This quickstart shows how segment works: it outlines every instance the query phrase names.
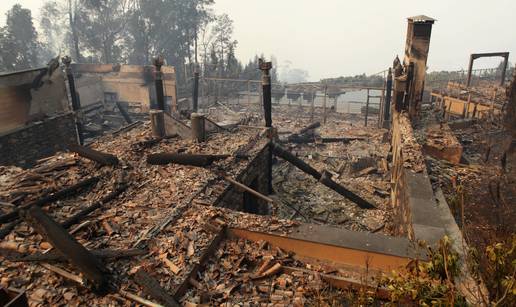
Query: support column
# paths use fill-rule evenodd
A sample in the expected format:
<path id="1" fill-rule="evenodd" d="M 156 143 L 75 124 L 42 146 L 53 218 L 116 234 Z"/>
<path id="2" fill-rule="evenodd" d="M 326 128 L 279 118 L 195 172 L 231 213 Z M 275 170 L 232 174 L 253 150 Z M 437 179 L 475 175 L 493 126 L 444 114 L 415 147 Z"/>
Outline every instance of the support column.
<path id="1" fill-rule="evenodd" d="M 161 68 L 164 62 L 163 56 L 159 56 L 154 59 L 154 65 L 156 69 L 155 74 L 155 80 L 156 96 L 158 109 L 161 110 L 165 111 L 165 101 L 163 87 L 163 82 Z"/>
<path id="2" fill-rule="evenodd" d="M 199 83 L 199 72 L 197 67 L 196 66 L 194 73 L 193 91 L 192 100 L 193 105 L 192 106 L 192 110 L 193 112 L 197 112 L 198 110 L 198 103 Z"/>
<path id="3" fill-rule="evenodd" d="M 365 122 L 364 124 L 366 128 L 368 124 L 369 103 L 370 99 L 370 91 L 371 90 L 367 89 L 367 96 L 366 103 L 365 118 Z"/>
<path id="4" fill-rule="evenodd" d="M 250 82 L 248 79 L 247 84 L 247 101 L 249 107 L 250 105 L 250 92 L 251 90 L 250 86 Z"/>
<path id="5" fill-rule="evenodd" d="M 503 86 L 505 81 L 506 70 L 508 65 L 509 54 L 507 53 L 508 54 L 504 56 L 504 61 L 502 70 L 501 75 L 501 79 L 500 86 Z"/>
<path id="6" fill-rule="evenodd" d="M 272 140 L 274 135 L 272 127 L 272 113 L 271 90 L 271 82 L 270 71 L 272 68 L 272 62 L 266 62 L 260 59 L 259 64 L 259 68 L 262 72 L 262 79 L 263 101 L 265 124 L 266 127 L 270 128 L 267 135 L 270 141 L 269 143 L 272 144 Z M 270 145 L 268 147 L 268 155 L 267 159 L 268 193 L 271 194 L 273 193 L 272 182 L 272 149 Z"/>
<path id="7" fill-rule="evenodd" d="M 473 54 L 471 54 L 468 68 L 467 81 L 466 86 L 469 87 L 471 83 L 472 71 L 473 65 L 473 61 L 474 63 L 475 58 Z"/>
<path id="8" fill-rule="evenodd" d="M 78 136 L 79 144 L 82 145 L 84 144 L 83 127 L 82 122 L 82 118 L 80 110 L 81 108 L 80 101 L 76 90 L 74 78 L 71 66 L 71 58 L 68 56 L 64 56 L 62 60 L 66 67 L 65 71 L 67 76 L 71 98 L 72 108 L 75 114 L 74 115 L 76 126 Z"/>
<path id="9" fill-rule="evenodd" d="M 272 62 L 265 62 L 262 60 L 260 60 L 259 67 L 262 72 L 262 80 L 263 102 L 264 111 L 265 125 L 267 127 L 272 127 L 272 114 L 271 91 L 271 84 L 270 69 L 272 69 Z"/>
<path id="10" fill-rule="evenodd" d="M 327 100 L 327 86 L 326 84 L 324 88 L 323 107 L 323 124 L 326 124 L 327 118 L 327 108 L 326 104 Z"/>

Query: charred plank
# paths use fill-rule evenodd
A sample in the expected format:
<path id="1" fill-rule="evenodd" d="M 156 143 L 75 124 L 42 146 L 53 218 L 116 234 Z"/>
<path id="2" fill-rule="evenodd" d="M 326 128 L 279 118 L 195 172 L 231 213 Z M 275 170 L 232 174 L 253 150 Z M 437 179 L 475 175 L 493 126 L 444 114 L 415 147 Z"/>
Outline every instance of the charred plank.
<path id="1" fill-rule="evenodd" d="M 59 252 L 53 249 L 50 253 L 37 253 L 25 256 L 19 255 L 9 257 L 9 260 L 15 262 L 56 262 L 63 262 L 67 261 L 67 258 Z M 147 254 L 147 251 L 142 249 L 112 250 L 114 249 L 100 249 L 98 250 L 89 250 L 90 253 L 96 257 L 103 259 L 115 259 L 126 258 L 143 255 Z"/>
<path id="2" fill-rule="evenodd" d="M 149 274 L 142 268 L 140 268 L 135 275 L 134 281 L 140 285 L 143 289 L 146 294 L 164 304 L 164 306 L 171 307 L 179 307 L 180 305 L 173 296 L 167 293 L 166 290 L 161 287 L 158 281 Z"/>
<path id="3" fill-rule="evenodd" d="M 48 241 L 57 251 L 66 256 L 70 263 L 80 270 L 91 284 L 94 291 L 101 293 L 105 292 L 108 288 L 109 282 L 109 277 L 107 268 L 92 254 L 82 245 L 75 240 L 66 230 L 49 216 L 39 207 L 36 206 L 22 212 L 25 219 L 31 227 Z"/>
<path id="4" fill-rule="evenodd" d="M 80 189 L 96 183 L 100 179 L 97 177 L 90 177 L 75 184 L 58 191 L 52 193 L 34 201 L 19 207 L 8 213 L 0 216 L 0 223 L 4 223 L 18 218 L 18 214 L 22 209 L 26 209 L 32 206 L 41 206 L 54 201 L 63 197 L 72 195 L 78 192 Z"/>
<path id="5" fill-rule="evenodd" d="M 226 227 L 222 227 L 220 231 L 213 239 L 210 244 L 203 252 L 200 258 L 198 263 L 194 265 L 192 269 L 180 285 L 179 285 L 174 294 L 174 298 L 178 300 L 185 294 L 190 287 L 191 283 L 191 280 L 196 280 L 197 274 L 203 270 L 205 265 L 215 252 L 220 244 L 225 238 L 226 234 Z"/>
<path id="6" fill-rule="evenodd" d="M 132 124 L 133 122 L 130 116 L 127 111 L 121 104 L 119 101 L 116 101 L 115 103 L 117 107 L 121 114 L 124 118 L 127 123 L 128 124 Z"/>
<path id="7" fill-rule="evenodd" d="M 309 131 L 317 128 L 321 126 L 321 123 L 319 122 L 315 122 L 305 127 L 300 130 L 299 130 L 298 134 L 300 135 L 304 134 Z"/>
<path id="8" fill-rule="evenodd" d="M 75 184 L 58 191 L 54 192 L 36 200 L 29 203 L 21 206 L 6 214 L 0 216 L 0 223 L 5 223 L 14 220 L 18 218 L 18 213 L 23 209 L 27 209 L 33 206 L 42 206 L 48 203 L 53 202 L 61 198 L 75 194 L 81 189 L 87 187 L 99 181 L 99 177 L 90 177 Z"/>
<path id="9" fill-rule="evenodd" d="M 189 154 L 167 153 L 158 153 L 156 154 L 151 154 L 147 156 L 147 163 L 155 165 L 163 165 L 171 163 L 176 164 L 192 166 L 202 167 L 211 165 L 214 161 L 224 159 L 230 156 L 228 155 L 216 155 L 194 154 Z"/>
<path id="10" fill-rule="evenodd" d="M 127 189 L 128 186 L 125 183 L 98 201 L 85 208 L 69 218 L 65 221 L 61 223 L 61 227 L 68 228 L 75 224 L 79 222 L 85 217 L 94 211 L 100 208 L 105 204 L 114 199 L 120 194 Z"/>
<path id="11" fill-rule="evenodd" d="M 119 161 L 117 157 L 111 154 L 95 150 L 81 145 L 71 144 L 67 146 L 69 150 L 78 154 L 82 157 L 92 160 L 102 165 L 118 165 Z"/>

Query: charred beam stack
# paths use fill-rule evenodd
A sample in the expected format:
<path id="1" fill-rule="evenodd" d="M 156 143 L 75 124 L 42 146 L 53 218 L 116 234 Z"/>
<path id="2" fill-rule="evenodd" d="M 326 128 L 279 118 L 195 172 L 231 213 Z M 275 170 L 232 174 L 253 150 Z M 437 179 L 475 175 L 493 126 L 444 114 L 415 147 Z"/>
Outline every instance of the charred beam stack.
<path id="1" fill-rule="evenodd" d="M 288 151 L 283 148 L 278 144 L 272 143 L 271 146 L 275 155 L 291 163 L 298 168 L 304 172 L 310 175 L 323 184 L 336 192 L 352 201 L 356 204 L 361 208 L 366 209 L 375 209 L 376 207 L 372 204 L 361 197 L 332 180 L 330 175 L 326 172 L 321 173 Z"/>

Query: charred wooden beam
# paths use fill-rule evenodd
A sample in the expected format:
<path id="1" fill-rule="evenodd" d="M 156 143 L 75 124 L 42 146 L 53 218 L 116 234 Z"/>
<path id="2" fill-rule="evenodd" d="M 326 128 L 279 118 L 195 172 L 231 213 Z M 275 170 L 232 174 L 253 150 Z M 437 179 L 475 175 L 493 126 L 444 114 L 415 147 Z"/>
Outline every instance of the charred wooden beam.
<path id="1" fill-rule="evenodd" d="M 167 293 L 166 290 L 161 287 L 159 282 L 149 274 L 142 268 L 140 268 L 135 275 L 134 281 L 141 286 L 146 294 L 162 303 L 167 307 L 179 307 L 180 305 L 173 296 Z"/>
<path id="2" fill-rule="evenodd" d="M 339 142 L 344 143 L 350 143 L 351 141 L 358 140 L 365 140 L 365 138 L 361 137 L 332 137 L 320 138 L 316 138 L 310 135 L 301 135 L 293 134 L 288 137 L 287 141 L 291 143 L 300 144 L 317 143 L 315 142 L 328 143 L 335 143 Z"/>
<path id="3" fill-rule="evenodd" d="M 311 130 L 315 129 L 321 126 L 321 123 L 319 122 L 314 122 L 305 127 L 300 130 L 299 130 L 298 134 L 301 135 L 306 133 Z"/>
<path id="4" fill-rule="evenodd" d="M 326 186 L 343 196 L 347 198 L 356 204 L 363 209 L 376 209 L 376 206 L 375 206 L 358 195 L 347 189 L 343 186 L 339 184 L 331 179 L 331 175 L 327 172 L 323 172 L 323 173 L 319 181 Z"/>
<path id="5" fill-rule="evenodd" d="M 92 160 L 101 164 L 102 165 L 118 165 L 119 161 L 117 157 L 111 154 L 101 152 L 84 146 L 71 144 L 67 146 L 69 150 L 78 154 L 82 157 Z"/>
<path id="6" fill-rule="evenodd" d="M 100 293 L 105 292 L 108 288 L 110 279 L 107 268 L 93 255 L 82 245 L 75 240 L 63 227 L 42 211 L 40 207 L 35 206 L 23 212 L 24 217 L 31 227 L 42 236 L 58 251 L 67 257 L 71 264 L 81 271 L 89 282 L 91 282 L 93 290 Z"/>
<path id="7" fill-rule="evenodd" d="M 123 107 L 119 101 L 116 101 L 115 103 L 117 107 L 121 114 L 124 118 L 127 123 L 128 124 L 132 124 L 133 122 L 129 114 L 125 108 Z"/>
<path id="8" fill-rule="evenodd" d="M 336 143 L 340 142 L 345 143 L 350 143 L 351 141 L 360 140 L 366 140 L 366 138 L 360 137 L 325 137 L 327 138 L 322 138 L 319 140 L 323 143 Z"/>
<path id="9" fill-rule="evenodd" d="M 155 154 L 151 154 L 147 156 L 147 163 L 155 165 L 163 165 L 171 163 L 176 164 L 193 166 L 202 167 L 211 165 L 216 160 L 226 159 L 230 155 L 218 155 L 196 154 L 189 154 L 167 153 L 159 153 Z"/>
<path id="10" fill-rule="evenodd" d="M 105 204 L 114 199 L 120 194 L 127 189 L 128 186 L 125 184 L 123 184 L 107 195 L 100 200 L 83 209 L 74 215 L 69 218 L 60 225 L 63 227 L 68 228 L 75 224 L 79 222 L 85 217 L 94 211 L 100 208 Z"/>
<path id="11" fill-rule="evenodd" d="M 16 220 L 14 221 L 9 223 L 0 229 L 0 239 L 2 239 L 6 237 L 21 221 L 22 220 Z"/>
<path id="12" fill-rule="evenodd" d="M 203 252 L 200 258 L 198 263 L 194 265 L 194 266 L 190 272 L 176 290 L 173 297 L 177 300 L 180 300 L 182 296 L 186 293 L 189 288 L 191 284 L 191 280 L 195 280 L 198 273 L 202 271 L 204 267 L 210 258 L 215 252 L 220 244 L 224 239 L 226 235 L 226 227 L 222 227 L 221 231 L 215 236 L 210 244 Z"/>
<path id="13" fill-rule="evenodd" d="M 22 209 L 26 209 L 32 206 L 42 206 L 49 203 L 53 202 L 61 198 L 75 194 L 81 189 L 97 183 L 99 179 L 98 177 L 91 177 L 58 191 L 49 194 L 43 197 L 29 203 L 21 206 L 17 208 L 10 212 L 0 216 L 0 223 L 5 223 L 14 220 L 18 218 L 18 214 Z"/>
<path id="14" fill-rule="evenodd" d="M 68 260 L 64 255 L 53 249 L 50 253 L 36 253 L 31 255 L 25 256 L 20 255 L 8 257 L 10 261 L 17 262 L 42 262 L 40 261 L 48 262 L 52 261 L 57 262 L 64 262 Z M 114 250 L 112 249 L 101 249 L 97 250 L 89 250 L 90 253 L 96 257 L 103 259 L 114 259 L 127 258 L 131 257 L 144 255 L 148 253 L 146 250 L 140 249 Z"/>
<path id="15" fill-rule="evenodd" d="M 275 143 L 271 143 L 271 145 L 273 152 L 276 156 L 280 157 L 296 166 L 297 167 L 304 172 L 310 175 L 318 180 L 320 179 L 321 175 L 318 171 L 300 159 L 295 156 L 291 153 Z"/>
<path id="16" fill-rule="evenodd" d="M 310 175 L 323 184 L 336 192 L 352 201 L 356 204 L 361 208 L 366 209 L 372 209 L 376 208 L 375 206 L 341 185 L 333 181 L 327 171 L 322 174 L 312 167 L 288 151 L 284 149 L 279 145 L 275 143 L 271 143 L 272 149 L 274 154 L 279 157 L 291 163 L 298 168 L 304 172 Z"/>
<path id="17" fill-rule="evenodd" d="M 133 123 L 120 128 L 112 133 L 112 135 L 117 135 L 124 132 L 128 131 L 142 124 L 142 122 L 138 120 L 138 121 L 133 122 Z"/>
<path id="18" fill-rule="evenodd" d="M 7 289 L 0 286 L 0 304 L 1 306 L 10 307 L 29 307 L 29 306 L 25 290 L 11 288 L 7 288 Z"/>

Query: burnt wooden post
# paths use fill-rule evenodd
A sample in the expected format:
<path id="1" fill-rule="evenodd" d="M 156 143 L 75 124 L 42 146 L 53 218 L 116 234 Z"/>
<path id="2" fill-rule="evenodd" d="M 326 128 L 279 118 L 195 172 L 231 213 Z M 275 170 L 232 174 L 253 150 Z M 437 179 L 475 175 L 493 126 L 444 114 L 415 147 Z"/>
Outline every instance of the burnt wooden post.
<path id="1" fill-rule="evenodd" d="M 403 109 L 408 111 L 410 117 L 414 119 L 417 114 L 417 109 L 416 102 L 414 98 L 414 72 L 415 66 L 413 62 L 410 62 L 408 66 L 407 65 L 405 88 L 403 102 Z"/>
<path id="2" fill-rule="evenodd" d="M 394 109 L 398 112 L 401 112 L 403 108 L 403 99 L 405 92 L 405 88 L 406 78 L 403 74 L 403 68 L 397 55 L 393 63 L 394 74 L 393 93 L 394 93 L 393 100 Z"/>
<path id="3" fill-rule="evenodd" d="M 391 68 L 389 68 L 386 85 L 386 90 L 384 103 L 383 120 L 383 128 L 387 128 L 391 125 L 389 125 L 390 117 L 391 103 L 392 81 L 392 73 Z"/>
<path id="4" fill-rule="evenodd" d="M 109 284 L 109 277 L 107 268 L 82 245 L 75 240 L 63 227 L 42 211 L 40 207 L 34 206 L 24 212 L 24 216 L 29 225 L 52 245 L 57 251 L 66 256 L 72 265 L 73 265 L 83 273 L 87 280 L 91 282 L 94 290 L 98 292 L 107 292 Z"/>
<path id="5" fill-rule="evenodd" d="M 310 121 L 312 121 L 314 120 L 315 104 L 315 95 L 316 91 L 314 90 L 312 93 L 311 97 L 310 110 Z"/>
<path id="6" fill-rule="evenodd" d="M 67 76 L 69 87 L 70 94 L 71 98 L 72 108 L 75 114 L 75 120 L 77 132 L 78 136 L 79 144 L 84 145 L 84 141 L 82 119 L 80 116 L 80 101 L 78 95 L 76 91 L 75 82 L 71 66 L 71 58 L 68 56 L 64 56 L 61 61 L 66 65 L 65 71 Z"/>
<path id="7" fill-rule="evenodd" d="M 165 111 L 165 102 L 163 86 L 163 76 L 161 70 L 161 68 L 164 62 L 163 56 L 159 56 L 155 58 L 153 62 L 156 70 L 155 73 L 155 82 L 156 96 L 158 109 L 161 110 Z"/>
<path id="8" fill-rule="evenodd" d="M 326 124 L 327 118 L 327 104 L 326 106 L 327 98 L 327 86 L 326 84 L 324 88 L 323 107 L 323 123 Z"/>
<path id="9" fill-rule="evenodd" d="M 259 63 L 259 67 L 262 72 L 262 79 L 263 101 L 265 123 L 265 127 L 272 128 L 272 113 L 271 90 L 271 80 L 270 71 L 272 68 L 272 62 L 266 62 L 260 59 Z M 271 195 L 273 191 L 272 186 L 272 150 L 270 145 L 268 151 L 268 161 L 267 163 L 268 191 Z M 269 129 L 268 134 L 269 139 L 272 141 L 273 135 L 272 129 Z"/>
<path id="10" fill-rule="evenodd" d="M 364 124 L 366 128 L 368 124 L 369 105 L 370 97 L 370 90 L 368 87 L 367 92 L 366 105 L 365 116 L 365 120 Z"/>
<path id="11" fill-rule="evenodd" d="M 263 98 L 263 102 L 265 122 L 265 127 L 272 127 L 272 114 L 271 91 L 271 82 L 270 71 L 272 68 L 272 62 L 265 62 L 260 58 L 259 68 L 262 72 L 262 82 Z"/>
<path id="12" fill-rule="evenodd" d="M 192 99 L 193 104 L 192 107 L 193 112 L 197 112 L 198 110 L 198 101 L 199 83 L 199 72 L 197 66 L 194 72 L 193 92 Z"/>

